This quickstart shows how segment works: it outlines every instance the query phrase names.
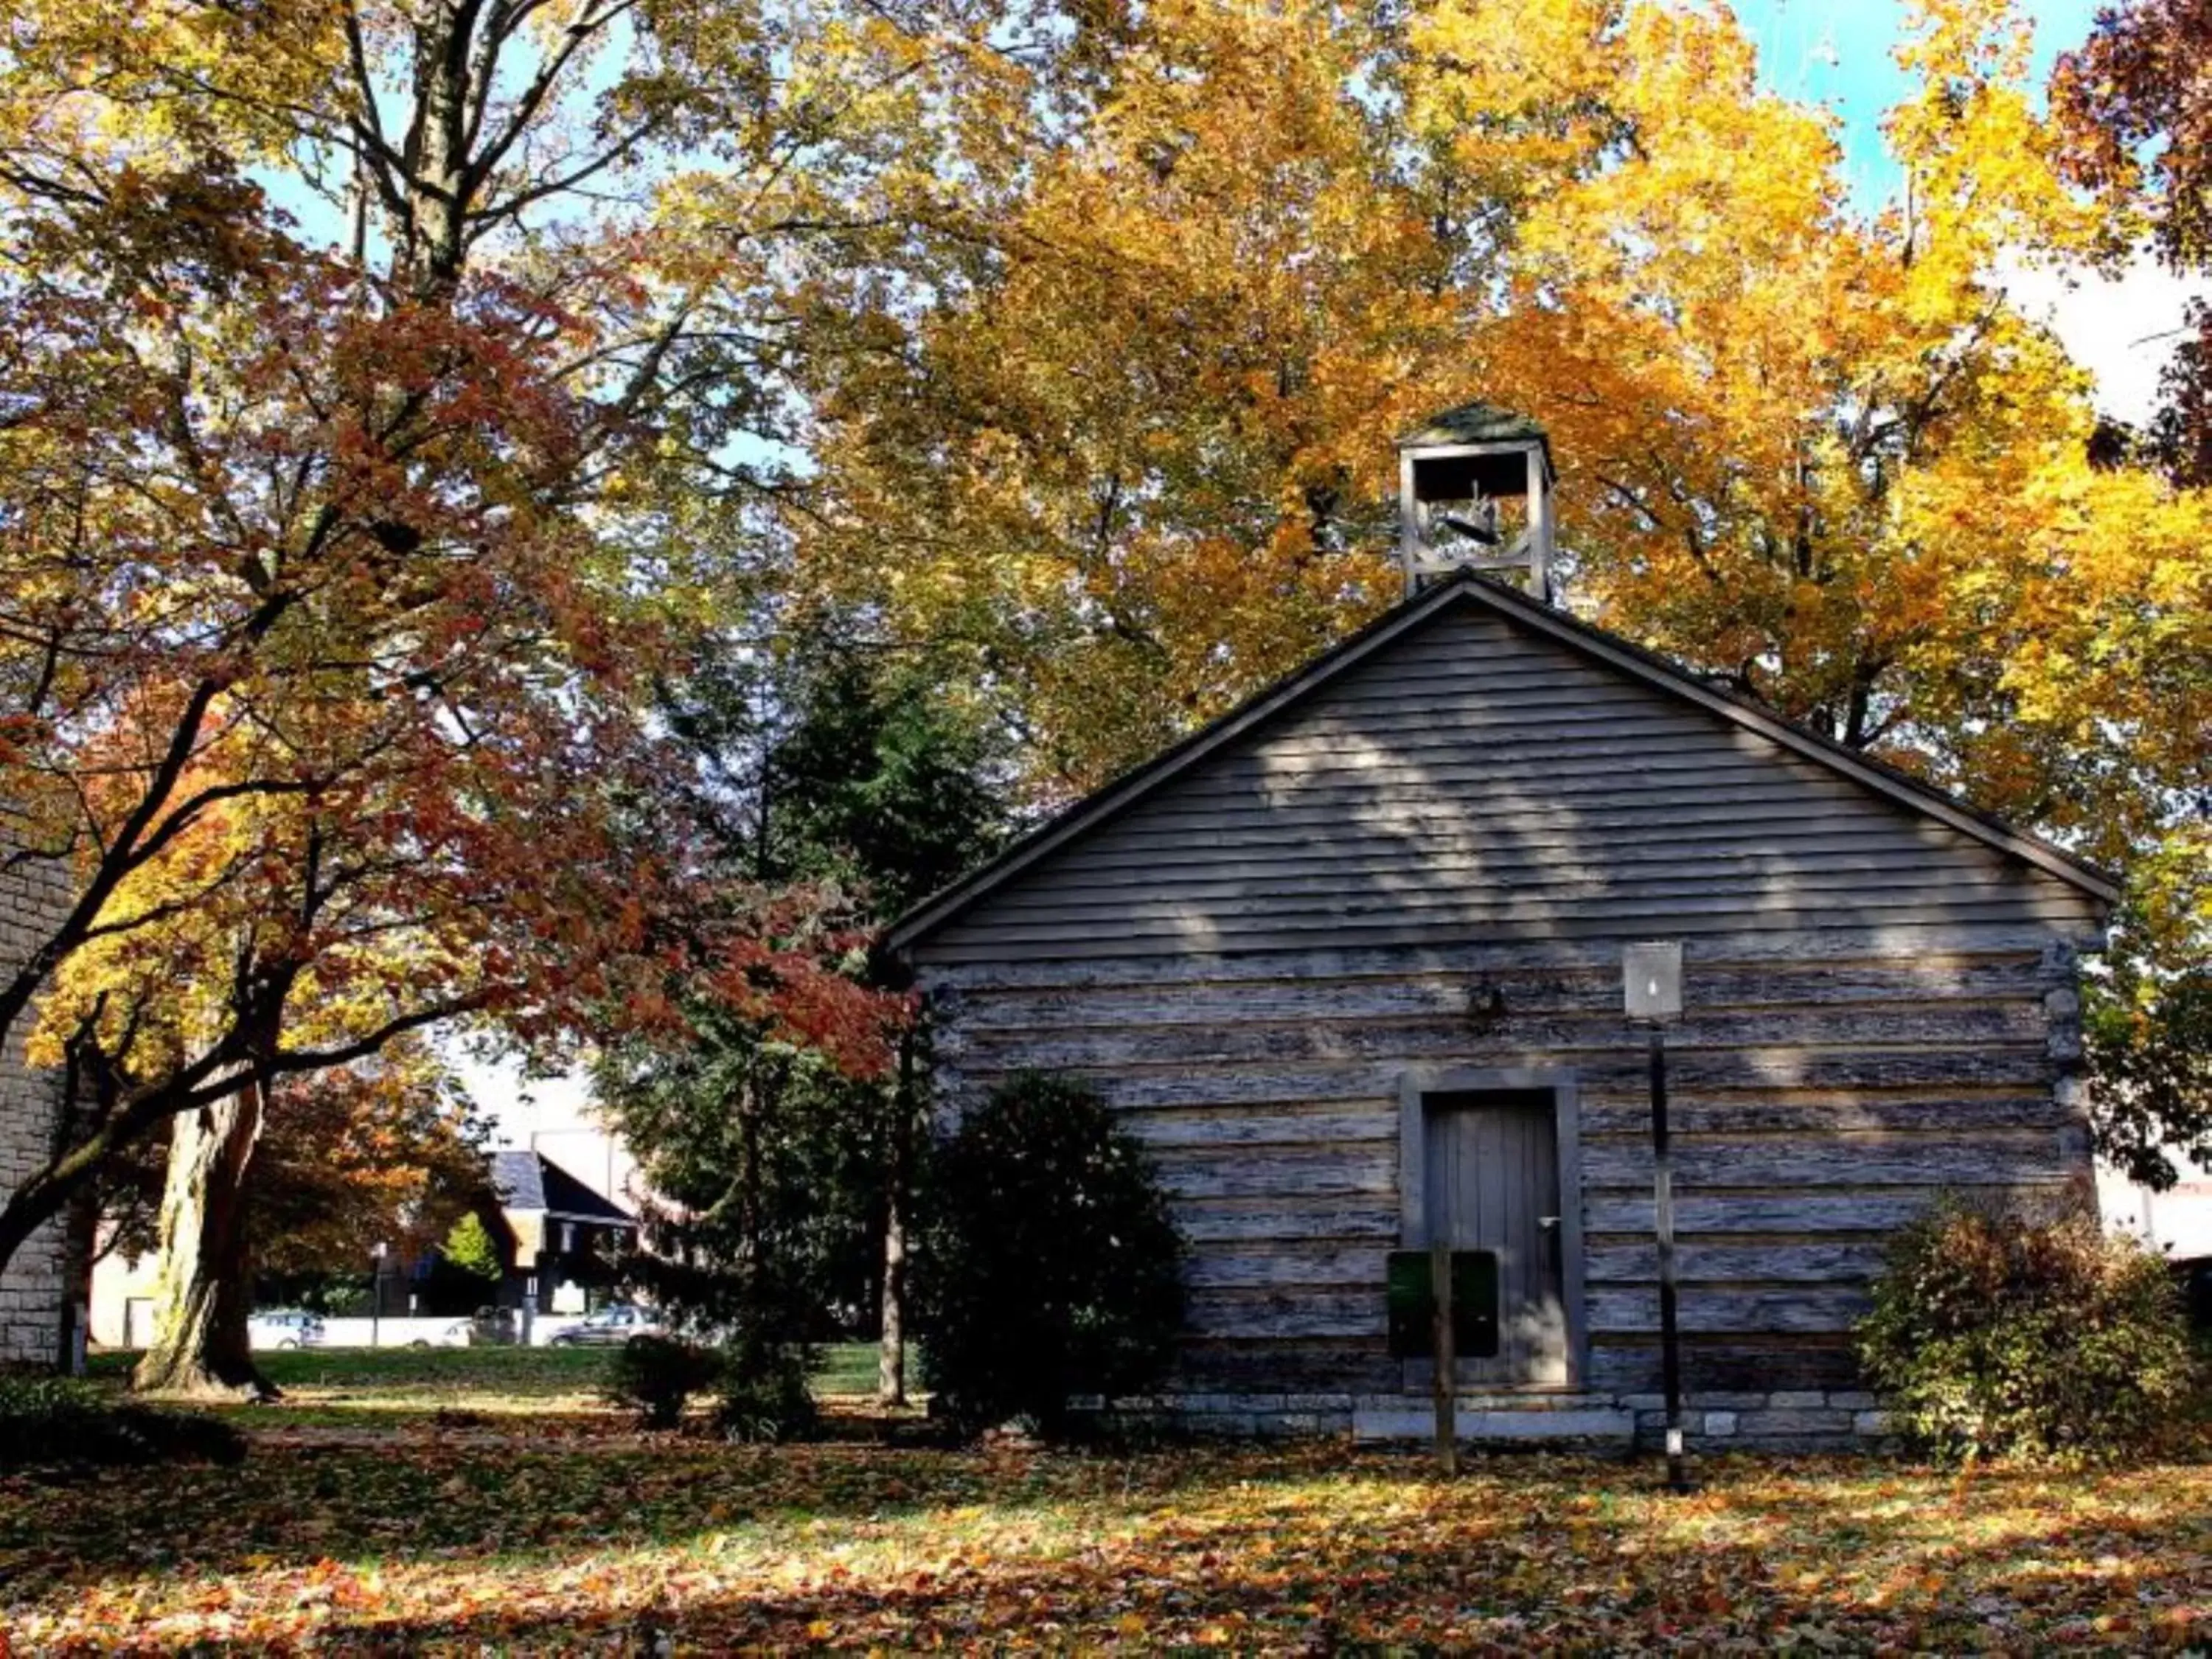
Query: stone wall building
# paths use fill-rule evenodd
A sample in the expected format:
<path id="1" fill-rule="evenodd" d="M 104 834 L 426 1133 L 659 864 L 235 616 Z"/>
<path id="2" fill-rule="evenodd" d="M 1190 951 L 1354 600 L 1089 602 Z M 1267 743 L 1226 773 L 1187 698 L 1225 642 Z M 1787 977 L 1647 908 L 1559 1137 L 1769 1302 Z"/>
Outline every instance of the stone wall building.
<path id="1" fill-rule="evenodd" d="M 72 1358 L 70 1310 L 78 1278 L 71 1264 L 75 1251 L 71 1229 L 58 1218 L 35 1234 L 0 1272 L 0 1365 L 65 1365 Z M 25 1060 L 26 1028 L 17 1030 L 0 1054 L 0 1199 L 52 1158 L 61 1132 L 64 1097 L 60 1073 L 31 1067 Z M 60 872 L 43 865 L 0 869 L 0 963 L 11 969 L 22 959 L 40 930 L 40 921 L 67 898 Z"/>

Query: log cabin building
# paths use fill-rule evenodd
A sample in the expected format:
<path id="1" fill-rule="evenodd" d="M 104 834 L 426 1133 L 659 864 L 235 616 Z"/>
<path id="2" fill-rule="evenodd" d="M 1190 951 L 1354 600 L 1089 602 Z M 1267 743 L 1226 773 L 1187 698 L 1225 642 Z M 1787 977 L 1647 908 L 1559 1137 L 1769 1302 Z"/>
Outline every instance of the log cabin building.
<path id="1" fill-rule="evenodd" d="M 1551 464 L 1540 431 L 1479 406 L 1454 412 L 1401 445 L 1405 602 L 1293 675 L 1068 811 L 898 922 L 890 936 L 933 1008 L 941 1097 L 951 1110 L 1021 1071 L 1048 1071 L 1092 1084 L 1152 1152 L 1188 1243 L 1187 1336 L 1171 1394 L 1150 1407 L 1225 1430 L 1426 1435 L 1433 1366 L 1393 1286 L 1440 1237 L 1480 1267 L 1462 1291 L 1458 1425 L 1469 1438 L 1625 1441 L 1656 1428 L 1661 1371 L 1646 1027 L 1624 1013 L 1622 952 L 1638 941 L 1680 942 L 1684 1012 L 1668 1027 L 1686 1426 L 1706 1443 L 1836 1443 L 1882 1436 L 1881 1411 L 1856 1374 L 1850 1336 L 1889 1232 L 1949 1190 L 2051 1207 L 2089 1191 L 2092 1153 L 2081 1083 L 2077 960 L 2100 946 L 2117 890 L 2112 878 L 1914 779 L 1788 722 L 1551 605 Z"/>

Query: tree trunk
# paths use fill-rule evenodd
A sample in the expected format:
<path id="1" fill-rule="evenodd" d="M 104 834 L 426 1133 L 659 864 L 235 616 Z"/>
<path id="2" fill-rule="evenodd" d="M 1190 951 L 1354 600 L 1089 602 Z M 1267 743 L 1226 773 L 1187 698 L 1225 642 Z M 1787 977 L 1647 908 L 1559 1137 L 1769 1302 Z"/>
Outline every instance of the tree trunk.
<path id="1" fill-rule="evenodd" d="M 903 1288 L 906 1243 L 902 1194 L 895 1188 L 890 1195 L 886 1221 L 881 1302 L 878 1399 L 884 1407 L 903 1407 L 907 1402 L 904 1377 L 905 1343 L 903 1327 Z"/>
<path id="2" fill-rule="evenodd" d="M 901 1039 L 898 1079 L 893 1094 L 886 1189 L 886 1205 L 881 1298 L 878 1399 L 884 1407 L 906 1405 L 904 1310 L 907 1247 L 906 1222 L 915 1125 L 914 1073 L 916 1033 L 911 1027 Z"/>
<path id="3" fill-rule="evenodd" d="M 155 1339 L 134 1374 L 134 1387 L 140 1392 L 187 1398 L 271 1399 L 277 1392 L 253 1364 L 249 1335 L 251 1281 L 246 1228 L 246 1179 L 264 1121 L 263 1096 L 258 1084 L 248 1082 L 222 1100 L 176 1118 L 158 1224 L 160 1245 L 154 1300 Z"/>

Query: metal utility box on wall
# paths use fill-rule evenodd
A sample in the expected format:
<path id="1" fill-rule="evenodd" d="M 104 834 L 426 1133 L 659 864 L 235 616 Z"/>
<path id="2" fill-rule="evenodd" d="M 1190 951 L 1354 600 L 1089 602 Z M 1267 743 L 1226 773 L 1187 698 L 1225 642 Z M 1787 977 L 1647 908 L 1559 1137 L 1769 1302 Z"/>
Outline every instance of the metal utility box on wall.
<path id="1" fill-rule="evenodd" d="M 1491 1358 L 1499 1352 L 1498 1260 L 1495 1251 L 1478 1249 L 1451 1252 L 1453 1350 L 1462 1358 Z M 1431 1358 L 1435 1352 L 1436 1296 L 1430 1250 L 1391 1251 L 1387 1265 L 1389 1352 L 1397 1358 Z"/>

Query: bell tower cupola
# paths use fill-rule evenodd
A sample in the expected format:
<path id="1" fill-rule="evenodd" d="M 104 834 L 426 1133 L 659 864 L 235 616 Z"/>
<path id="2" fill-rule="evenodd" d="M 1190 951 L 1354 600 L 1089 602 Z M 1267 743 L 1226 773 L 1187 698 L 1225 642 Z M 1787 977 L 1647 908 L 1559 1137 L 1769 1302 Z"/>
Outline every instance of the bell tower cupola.
<path id="1" fill-rule="evenodd" d="M 1550 601 L 1554 540 L 1552 492 L 1555 479 L 1546 433 L 1528 417 L 1483 404 L 1470 403 L 1437 415 L 1398 441 L 1400 467 L 1400 554 L 1408 595 L 1441 577 L 1468 568 L 1520 577 L 1533 598 Z"/>

